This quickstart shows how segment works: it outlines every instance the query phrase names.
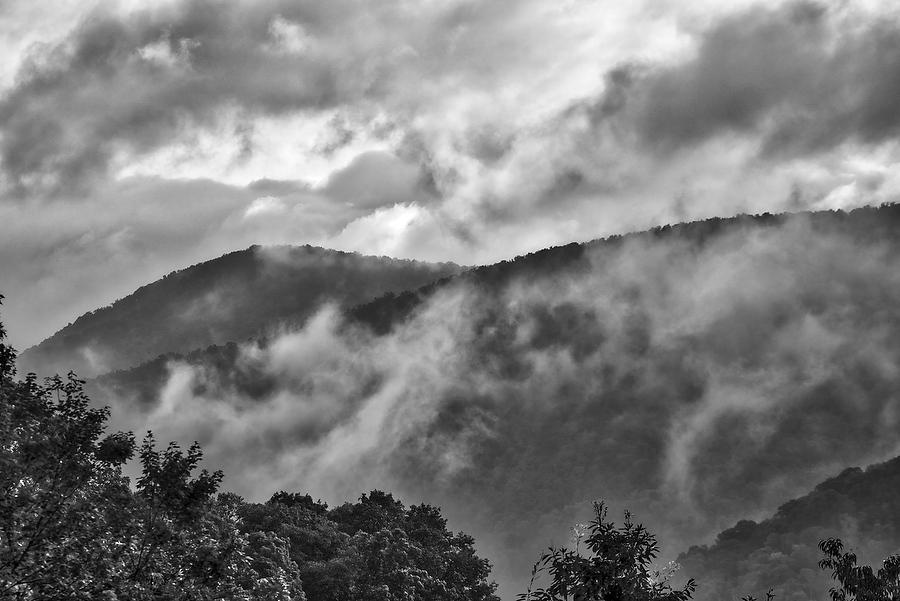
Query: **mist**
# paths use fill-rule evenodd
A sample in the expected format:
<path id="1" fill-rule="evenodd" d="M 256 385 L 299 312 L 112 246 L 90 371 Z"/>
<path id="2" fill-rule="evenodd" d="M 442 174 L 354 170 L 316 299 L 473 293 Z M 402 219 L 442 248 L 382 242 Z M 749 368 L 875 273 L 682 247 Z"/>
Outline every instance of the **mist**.
<path id="1" fill-rule="evenodd" d="M 159 440 L 200 441 L 209 466 L 225 470 L 225 488 L 253 500 L 264 500 L 277 490 L 301 491 L 337 504 L 374 488 L 394 491 L 402 498 L 441 505 L 452 527 L 472 533 L 493 564 L 504 599 L 524 590 L 532 564 L 548 544 L 566 544 L 569 527 L 589 512 L 591 499 L 606 499 L 615 513 L 626 507 L 661 537 L 664 561 L 742 517 L 759 517 L 847 466 L 870 463 L 900 454 L 896 434 L 900 419 L 900 315 L 893 300 L 900 295 L 897 240 L 888 232 L 843 227 L 841 220 L 798 215 L 763 226 L 741 219 L 701 237 L 676 229 L 589 245 L 563 269 L 514 270 L 509 278 L 468 277 L 438 288 L 412 315 L 381 336 L 326 304 L 301 329 L 285 330 L 266 341 L 238 345 L 227 365 L 181 358 L 167 363 L 165 382 L 150 400 L 108 396 L 115 427 L 153 431 Z"/>

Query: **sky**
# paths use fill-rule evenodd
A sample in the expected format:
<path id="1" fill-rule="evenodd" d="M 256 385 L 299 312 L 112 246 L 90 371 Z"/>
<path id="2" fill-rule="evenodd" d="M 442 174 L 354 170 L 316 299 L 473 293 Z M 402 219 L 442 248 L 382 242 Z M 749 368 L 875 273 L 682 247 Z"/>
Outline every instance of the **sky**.
<path id="1" fill-rule="evenodd" d="M 252 244 L 310 244 L 380 255 L 481 265 L 552 245 L 717 215 L 856 207 L 898 199 L 896 132 L 900 126 L 900 18 L 893 2 L 771 2 L 538 0 L 229 1 L 197 0 L 134 1 L 4 0 L 0 8 L 0 218 L 0 286 L 11 343 L 23 350 L 87 311 L 102 306 L 171 271 Z"/>

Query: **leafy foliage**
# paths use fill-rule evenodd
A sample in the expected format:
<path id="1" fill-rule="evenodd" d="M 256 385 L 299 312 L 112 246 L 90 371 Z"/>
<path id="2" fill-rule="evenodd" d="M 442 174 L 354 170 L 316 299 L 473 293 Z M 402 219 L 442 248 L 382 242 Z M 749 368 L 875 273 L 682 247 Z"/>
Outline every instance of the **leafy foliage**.
<path id="1" fill-rule="evenodd" d="M 607 510 L 601 501 L 594 504 L 595 516 L 591 524 L 575 526 L 575 548 L 552 548 L 535 564 L 530 589 L 518 597 L 519 601 L 637 601 L 645 600 L 689 601 L 698 587 L 692 578 L 680 589 L 673 589 L 669 583 L 673 571 L 651 571 L 650 566 L 659 553 L 655 537 L 642 526 L 633 522 L 627 511 L 622 528 L 606 520 Z M 900 554 L 889 555 L 877 570 L 868 565 L 859 565 L 856 553 L 844 550 L 844 544 L 839 538 L 832 537 L 819 541 L 818 548 L 825 556 L 817 563 L 821 569 L 830 571 L 837 584 L 829 590 L 830 601 L 894 601 L 900 598 Z M 543 588 L 534 588 L 535 580 L 544 573 L 550 575 L 551 583 Z M 765 595 L 765 601 L 773 601 L 776 596 L 774 588 L 769 588 Z M 583 538 L 590 556 L 583 555 L 579 548 Z M 742 597 L 740 601 L 758 601 L 751 593 Z"/>
<path id="2" fill-rule="evenodd" d="M 882 567 L 876 570 L 867 565 L 858 565 L 856 554 L 851 551 L 844 552 L 843 542 L 836 538 L 829 538 L 820 542 L 819 547 L 825 556 L 818 564 L 822 569 L 831 570 L 833 578 L 840 586 L 831 588 L 829 592 L 832 601 L 886 601 L 900 599 L 900 555 L 893 555 L 884 560 Z"/>
<path id="3" fill-rule="evenodd" d="M 32 373 L 22 381 L 15 380 L 11 360 L 0 361 L 0 569 L 0 598 L 25 600 L 42 599 L 166 599 L 201 600 L 219 598 L 248 600 L 277 599 L 285 601 L 304 599 L 296 565 L 288 558 L 284 541 L 265 533 L 245 534 L 238 529 L 235 510 L 214 497 L 222 477 L 220 472 L 193 475 L 203 455 L 195 444 L 185 454 L 175 444 L 157 452 L 152 434 L 145 438 L 139 453 L 143 470 L 133 491 L 121 468 L 135 453 L 135 441 L 131 432 L 102 436 L 110 410 L 92 408 L 82 389 L 83 382 L 70 373 L 67 378 L 55 377 L 40 385 Z M 0 360 L 14 355 L 0 335 Z"/>
<path id="4" fill-rule="evenodd" d="M 373 600 L 394 601 L 418 599 L 441 601 L 496 601 L 495 585 L 488 582 L 490 564 L 475 554 L 473 539 L 468 535 L 450 532 L 438 508 L 426 504 L 406 507 L 389 493 L 375 490 L 361 496 L 357 503 L 346 503 L 329 510 L 324 503 L 316 502 L 308 495 L 277 492 L 267 504 L 247 505 L 243 508 L 245 528 L 272 530 L 290 542 L 291 556 L 299 565 L 305 589 L 311 599 L 356 601 Z"/>
<path id="5" fill-rule="evenodd" d="M 108 580 L 115 567 L 97 560 L 112 553 L 106 544 L 116 523 L 117 508 L 130 494 L 118 466 L 131 455 L 130 439 L 125 435 L 98 445 L 107 411 L 90 408 L 80 390 L 81 382 L 71 376 L 66 380 L 56 377 L 42 386 L 31 375 L 23 381 L 13 381 L 6 371 L 0 381 L 0 466 L 0 596 L 27 598 L 36 590 L 49 597 L 89 598 L 98 591 L 89 585 Z M 98 578 L 90 578 L 83 566 L 99 566 Z"/>
<path id="6" fill-rule="evenodd" d="M 775 598 L 774 589 L 769 589 L 766 593 L 766 601 L 771 601 Z M 756 597 L 752 595 L 747 595 L 743 597 L 742 596 L 741 601 L 757 601 Z"/>
<path id="7" fill-rule="evenodd" d="M 534 568 L 532 582 L 527 592 L 519 596 L 519 601 L 626 601 L 689 601 L 697 585 L 692 578 L 680 589 L 673 589 L 666 579 L 659 578 L 659 573 L 651 571 L 652 562 L 658 557 L 659 549 L 655 536 L 639 524 L 634 523 L 630 514 L 626 512 L 623 526 L 619 527 L 607 520 L 607 507 L 601 502 L 595 502 L 595 516 L 588 525 L 584 542 L 591 555 L 584 556 L 579 549 L 553 548 L 543 555 Z M 550 574 L 551 582 L 546 588 L 532 588 L 536 577 L 543 572 Z"/>

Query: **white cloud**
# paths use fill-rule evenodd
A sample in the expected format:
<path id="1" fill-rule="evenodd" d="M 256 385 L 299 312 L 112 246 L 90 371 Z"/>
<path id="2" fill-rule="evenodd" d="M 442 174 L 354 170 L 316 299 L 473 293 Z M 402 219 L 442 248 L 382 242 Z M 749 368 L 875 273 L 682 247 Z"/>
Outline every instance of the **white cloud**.
<path id="1" fill-rule="evenodd" d="M 409 251 L 403 246 L 410 230 L 417 222 L 430 221 L 428 210 L 413 204 L 397 204 L 390 207 L 377 209 L 373 213 L 359 218 L 346 225 L 338 235 L 330 241 L 338 247 L 366 252 L 370 254 L 405 257 Z"/>
<path id="2" fill-rule="evenodd" d="M 311 52 L 314 48 L 314 41 L 304 28 L 302 24 L 290 21 L 278 15 L 271 21 L 269 29 L 272 40 L 271 51 L 278 53 L 297 54 L 302 54 Z"/>
<path id="3" fill-rule="evenodd" d="M 280 199 L 270 196 L 266 196 L 257 198 L 250 204 L 244 212 L 244 219 L 252 218 L 262 214 L 273 213 L 278 214 L 283 213 L 286 207 Z"/>

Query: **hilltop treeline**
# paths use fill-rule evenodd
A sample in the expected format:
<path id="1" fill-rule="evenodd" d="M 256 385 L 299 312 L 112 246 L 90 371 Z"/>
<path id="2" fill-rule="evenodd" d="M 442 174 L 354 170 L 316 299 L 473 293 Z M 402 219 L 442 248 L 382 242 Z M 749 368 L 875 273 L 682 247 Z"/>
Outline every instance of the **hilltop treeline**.
<path id="1" fill-rule="evenodd" d="M 886 204 L 879 207 L 861 207 L 848 212 L 839 210 L 799 213 L 740 215 L 733 217 L 715 217 L 699 221 L 658 226 L 646 231 L 612 236 L 583 243 L 573 243 L 544 249 L 493 264 L 476 267 L 458 275 L 427 283 L 419 288 L 398 293 L 391 292 L 373 300 L 353 307 L 348 312 L 349 319 L 367 326 L 377 333 L 384 334 L 397 324 L 403 321 L 438 291 L 452 283 L 461 282 L 494 291 L 516 279 L 538 278 L 560 271 L 578 274 L 593 269 L 605 254 L 616 253 L 627 243 L 644 243 L 687 242 L 698 251 L 716 239 L 738 232 L 764 228 L 776 228 L 799 218 L 808 220 L 810 227 L 823 236 L 839 233 L 861 243 L 877 239 L 897 241 L 900 222 L 900 204 Z"/>

